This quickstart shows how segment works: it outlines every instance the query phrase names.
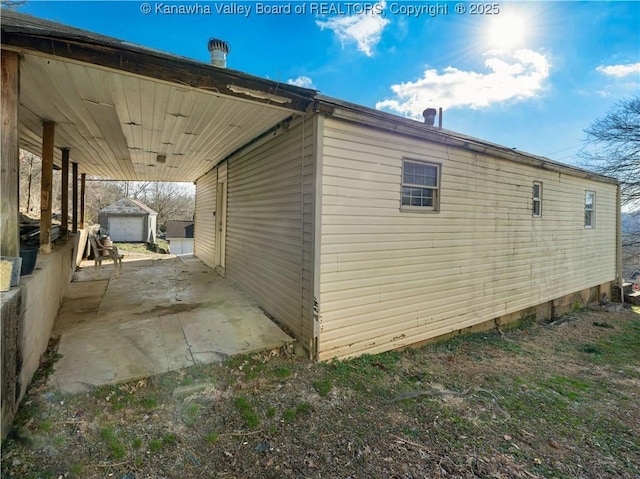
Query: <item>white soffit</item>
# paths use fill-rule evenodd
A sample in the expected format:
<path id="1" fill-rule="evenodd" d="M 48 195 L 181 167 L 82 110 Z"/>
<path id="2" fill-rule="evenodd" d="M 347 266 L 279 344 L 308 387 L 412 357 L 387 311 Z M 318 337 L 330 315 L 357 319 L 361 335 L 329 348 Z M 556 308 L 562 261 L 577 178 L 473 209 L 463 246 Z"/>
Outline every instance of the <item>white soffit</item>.
<path id="1" fill-rule="evenodd" d="M 41 151 L 42 123 L 48 121 L 56 122 L 55 133 L 56 161 L 59 165 L 60 148 L 70 148 L 70 161 L 78 163 L 82 173 L 120 180 L 177 181 L 194 181 L 228 155 L 291 115 L 291 111 L 272 105 L 223 96 L 217 93 L 105 69 L 97 66 L 25 53 L 21 65 L 21 146 L 39 155 Z M 167 158 L 162 162 L 157 161 L 158 156 Z"/>

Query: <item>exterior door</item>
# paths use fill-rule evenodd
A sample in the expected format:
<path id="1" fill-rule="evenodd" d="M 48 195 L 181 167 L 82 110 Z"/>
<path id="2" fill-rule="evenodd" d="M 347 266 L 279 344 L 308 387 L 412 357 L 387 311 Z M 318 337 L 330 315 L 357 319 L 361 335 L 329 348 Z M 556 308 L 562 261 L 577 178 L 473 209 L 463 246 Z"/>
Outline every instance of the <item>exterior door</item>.
<path id="1" fill-rule="evenodd" d="M 226 231 L 227 219 L 227 164 L 218 167 L 217 194 L 216 202 L 217 206 L 216 223 L 216 238 L 215 242 L 216 250 L 216 268 L 220 274 L 224 276 L 225 270 Z"/>

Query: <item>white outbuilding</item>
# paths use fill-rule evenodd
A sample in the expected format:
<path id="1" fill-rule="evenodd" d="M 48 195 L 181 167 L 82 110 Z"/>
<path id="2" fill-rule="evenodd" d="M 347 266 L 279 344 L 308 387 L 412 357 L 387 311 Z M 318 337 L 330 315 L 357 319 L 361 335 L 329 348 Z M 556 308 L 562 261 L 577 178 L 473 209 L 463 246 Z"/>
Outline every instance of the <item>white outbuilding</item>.
<path id="1" fill-rule="evenodd" d="M 194 236 L 194 220 L 168 220 L 166 223 L 166 238 L 169 243 L 171 254 L 180 255 L 186 255 L 193 254 Z"/>
<path id="2" fill-rule="evenodd" d="M 123 198 L 104 208 L 99 211 L 99 221 L 102 231 L 107 233 L 113 242 L 138 242 L 155 243 L 155 233 L 156 229 L 157 213 L 146 205 L 136 199 L 128 198 Z"/>

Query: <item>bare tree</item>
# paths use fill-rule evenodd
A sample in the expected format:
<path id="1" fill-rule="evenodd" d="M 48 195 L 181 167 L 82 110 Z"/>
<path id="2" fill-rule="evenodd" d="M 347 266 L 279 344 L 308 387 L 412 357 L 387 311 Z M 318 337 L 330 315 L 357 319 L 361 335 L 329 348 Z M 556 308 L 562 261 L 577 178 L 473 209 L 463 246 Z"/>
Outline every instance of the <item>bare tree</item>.
<path id="1" fill-rule="evenodd" d="M 97 223 L 98 219 L 98 214 L 100 210 L 114 203 L 125 196 L 125 191 L 124 182 L 104 180 L 97 178 L 88 177 L 86 182 L 85 205 L 85 209 L 86 221 L 88 224 Z"/>
<path id="2" fill-rule="evenodd" d="M 600 173 L 617 178 L 621 184 L 621 194 L 622 204 L 637 210 L 640 205 L 640 97 L 636 97 L 620 102 L 602 118 L 597 120 L 584 131 L 587 135 L 586 146 L 581 150 L 580 155 L 586 166 Z"/>
<path id="3" fill-rule="evenodd" d="M 32 153 L 25 150 L 21 149 L 19 154 L 20 164 L 20 211 L 34 218 L 39 216 L 40 208 L 40 194 L 41 164 L 41 159 Z"/>
<path id="4" fill-rule="evenodd" d="M 168 219 L 193 219 L 195 201 L 192 194 L 179 183 L 153 182 L 121 181 L 105 180 L 100 178 L 88 177 L 87 181 L 86 196 L 86 219 L 89 224 L 97 222 L 99 211 L 122 198 L 130 197 L 139 200 L 154 210 L 158 213 L 157 221 L 159 226 L 165 224 Z"/>
<path id="5" fill-rule="evenodd" d="M 167 220 L 193 220 L 195 204 L 193 192 L 182 183 L 157 182 L 123 181 L 106 180 L 98 177 L 88 176 L 86 180 L 85 211 L 85 219 L 88 224 L 95 224 L 98 220 L 98 214 L 100 210 L 114 203 L 120 199 L 128 197 L 140 200 L 158 213 L 158 226 L 164 225 Z M 41 183 L 42 161 L 40 157 L 25 150 L 20 150 L 20 211 L 33 218 L 38 218 L 40 214 L 40 189 Z M 55 214 L 61 210 L 61 171 L 54 171 L 53 186 L 53 202 L 52 206 Z M 70 182 L 69 198 L 72 198 L 72 182 Z"/>
<path id="6" fill-rule="evenodd" d="M 131 198 L 138 199 L 142 200 L 146 195 L 146 190 L 151 187 L 151 182 L 145 181 L 126 181 L 126 196 Z"/>
<path id="7" fill-rule="evenodd" d="M 620 182 L 622 209 L 622 240 L 623 268 L 625 275 L 640 267 L 638 261 L 640 257 L 640 97 L 637 96 L 620 102 L 602 118 L 597 120 L 585 130 L 587 137 L 587 143 L 580 153 L 586 167 L 603 174 L 617 178 Z"/>
<path id="8" fill-rule="evenodd" d="M 20 149 L 19 154 L 19 168 L 20 212 L 32 218 L 38 218 L 40 215 L 40 209 L 42 161 L 40 157 L 26 150 Z M 55 218 L 61 211 L 61 172 L 55 169 L 53 173 L 52 194 L 52 210 Z"/>
<path id="9" fill-rule="evenodd" d="M 144 188 L 138 188 L 139 193 L 136 198 L 146 204 L 158 213 L 157 222 L 159 226 L 165 224 L 167 220 L 188 220 L 193 218 L 195 202 L 192 194 L 187 191 L 179 183 L 161 182 L 144 183 Z"/>

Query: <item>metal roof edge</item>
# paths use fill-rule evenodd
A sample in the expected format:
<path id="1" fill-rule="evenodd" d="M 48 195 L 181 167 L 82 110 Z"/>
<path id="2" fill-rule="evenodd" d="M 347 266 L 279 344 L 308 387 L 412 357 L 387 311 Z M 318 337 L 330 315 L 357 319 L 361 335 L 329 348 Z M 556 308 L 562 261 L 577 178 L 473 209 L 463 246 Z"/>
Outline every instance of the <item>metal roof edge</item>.
<path id="1" fill-rule="evenodd" d="M 145 204 L 140 201 L 133 198 L 123 197 L 99 210 L 99 213 L 105 212 L 109 212 L 109 208 L 121 202 L 128 202 L 132 204 L 147 213 L 153 215 L 157 215 L 158 213 Z"/>
<path id="2" fill-rule="evenodd" d="M 540 156 L 511 148 L 449 130 L 427 125 L 418 121 L 327 96 L 317 94 L 315 108 L 316 112 L 325 114 L 332 117 L 422 139 L 483 154 L 489 154 L 499 158 L 520 163 L 539 168 L 602 182 L 614 184 L 620 184 L 617 179 L 574 166 L 562 163 Z"/>
<path id="3" fill-rule="evenodd" d="M 271 96 L 288 95 L 294 99 L 310 104 L 319 91 L 263 78 L 228 68 L 222 68 L 197 60 L 154 49 L 60 23 L 2 8 L 0 20 L 0 28 L 2 32 L 2 49 L 31 50 L 73 59 L 70 52 L 64 49 L 45 51 L 38 48 L 37 41 L 30 45 L 21 44 L 19 37 L 28 37 L 32 39 L 65 42 L 93 50 L 100 53 L 124 52 L 141 55 L 161 61 L 179 64 L 186 69 L 191 68 L 216 78 L 221 82 L 239 86 L 242 91 L 236 96 L 245 96 L 256 101 L 269 99 L 265 97 L 255 97 L 255 86 L 260 86 L 266 89 Z M 50 50 L 54 47 L 46 43 L 47 49 Z M 232 95 L 237 92 L 230 91 Z"/>
<path id="4" fill-rule="evenodd" d="M 182 72 L 183 75 L 192 74 L 194 81 L 212 81 L 210 88 L 220 87 L 219 93 L 262 103 L 272 103 L 278 95 L 288 95 L 294 102 L 290 109 L 306 111 L 310 108 L 333 117 L 427 140 L 479 153 L 489 154 L 504 159 L 576 176 L 609 183 L 618 184 L 616 179 L 593 172 L 452 131 L 426 125 L 414 120 L 320 94 L 318 91 L 261 78 L 240 71 L 217 67 L 207 63 L 163 52 L 110 37 L 2 8 L 0 22 L 2 33 L 2 48 L 30 50 L 73 59 L 70 46 L 79 46 L 82 50 L 75 54 L 84 61 L 93 54 L 98 55 L 108 68 L 118 63 L 113 57 L 113 51 L 156 58 L 158 65 L 140 67 L 136 62 L 128 62 L 129 70 L 123 70 L 167 81 L 178 82 L 174 72 L 167 77 L 170 67 L 178 64 L 191 70 Z M 55 50 L 55 41 L 68 42 L 68 49 Z M 257 91 L 256 86 L 265 88 L 267 92 Z M 34 43 L 29 43 L 26 39 L 31 39 Z M 153 72 L 160 76 L 154 77 Z"/>
<path id="5" fill-rule="evenodd" d="M 146 211 L 150 214 L 153 214 L 157 215 L 158 213 L 154 210 L 145 204 L 138 200 L 133 198 L 127 198 L 129 197 L 123 199 L 125 199 L 126 200 Z"/>

